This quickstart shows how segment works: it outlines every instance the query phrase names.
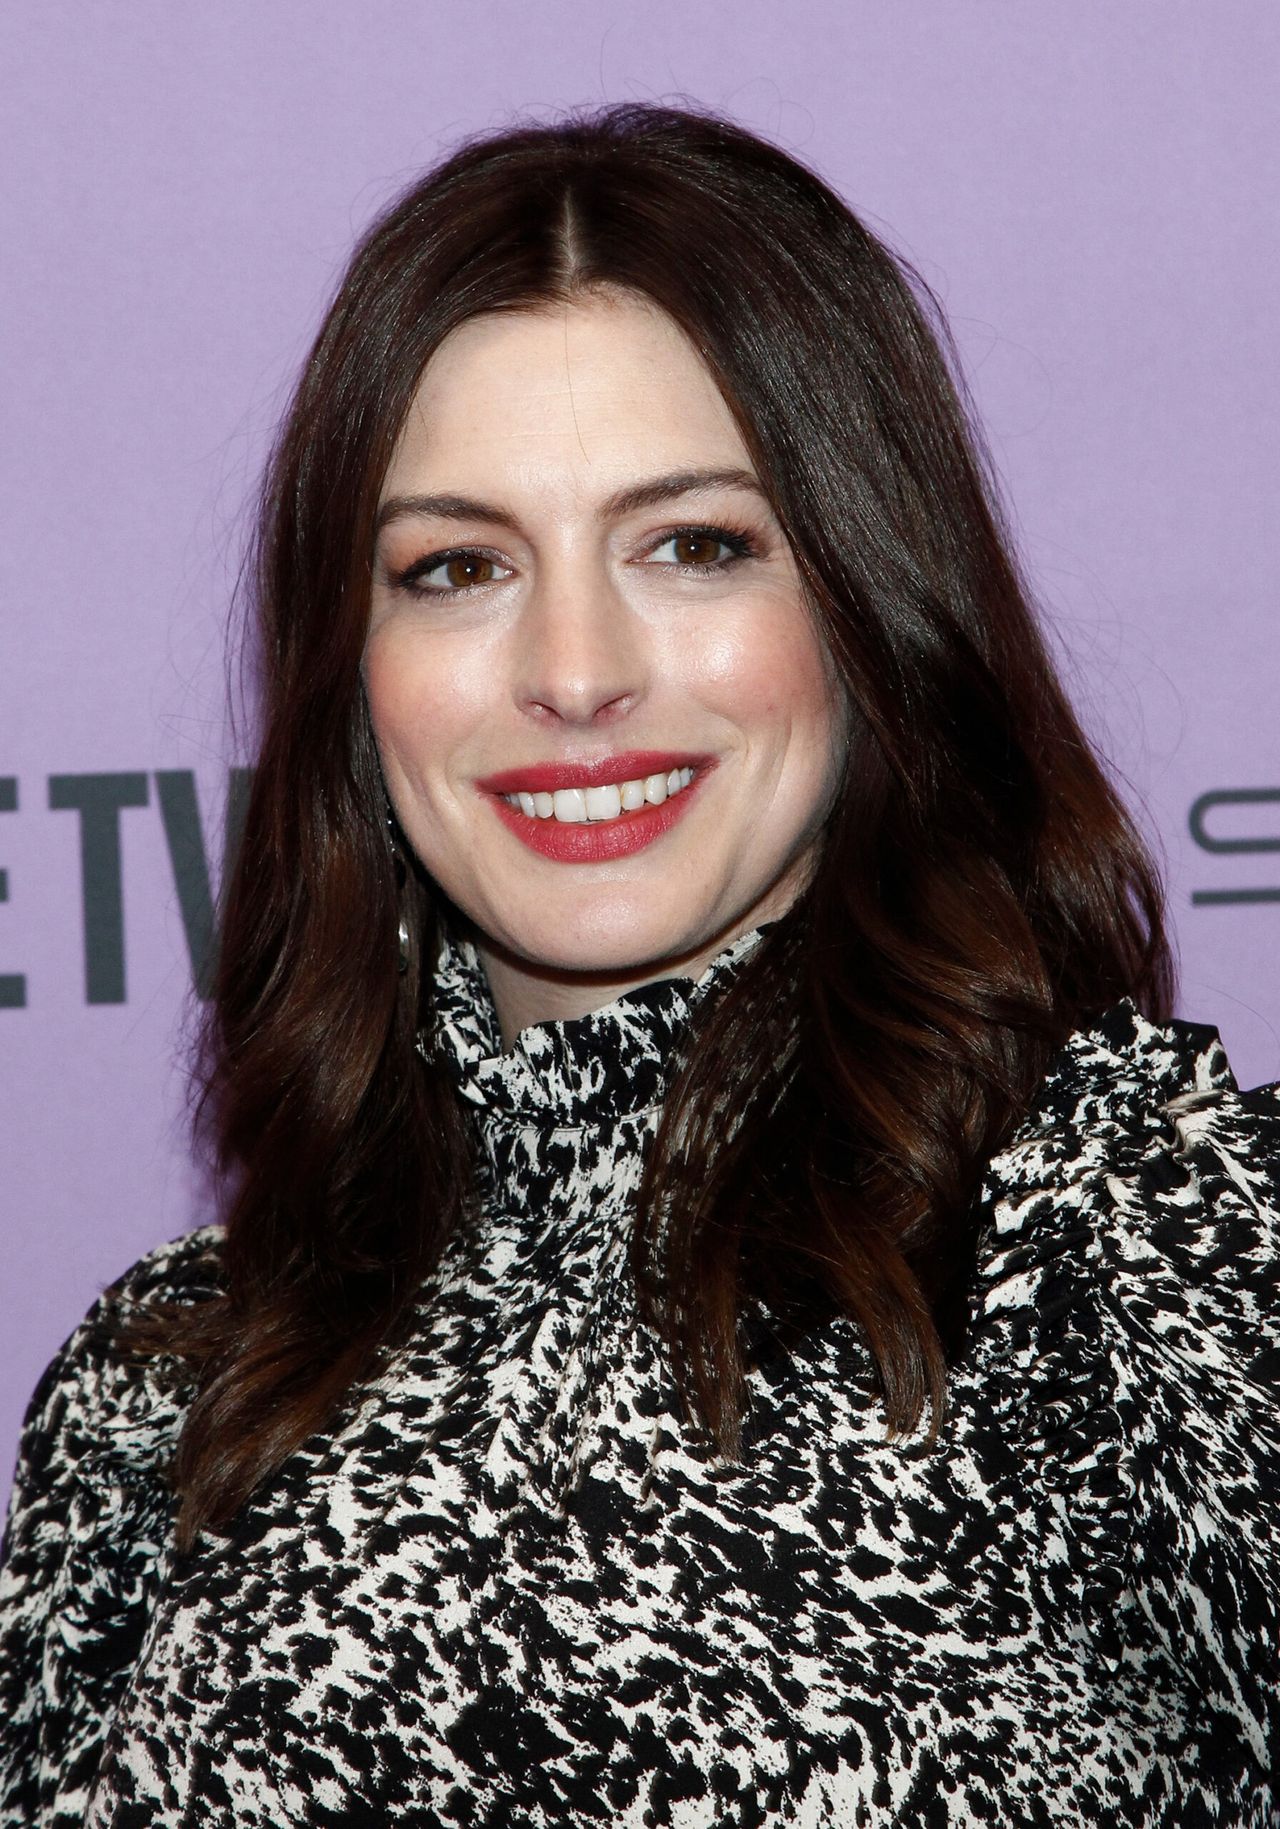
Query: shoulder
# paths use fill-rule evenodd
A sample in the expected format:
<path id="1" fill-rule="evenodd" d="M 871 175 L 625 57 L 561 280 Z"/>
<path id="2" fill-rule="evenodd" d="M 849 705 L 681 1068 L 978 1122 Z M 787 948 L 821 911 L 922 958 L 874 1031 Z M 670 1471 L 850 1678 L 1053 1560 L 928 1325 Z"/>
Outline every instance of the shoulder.
<path id="1" fill-rule="evenodd" d="M 221 1287 L 223 1229 L 219 1226 L 205 1226 L 164 1243 L 142 1256 L 105 1288 L 47 1366 L 32 1398 L 31 1414 L 38 1414 L 77 1391 L 106 1395 L 122 1378 L 127 1382 L 137 1367 L 121 1350 L 117 1338 L 121 1325 L 147 1310 L 171 1304 L 193 1304 L 216 1295 Z"/>
<path id="2" fill-rule="evenodd" d="M 173 1506 L 167 1471 L 191 1393 L 177 1364 L 131 1355 L 120 1340 L 120 1325 L 155 1304 L 200 1302 L 217 1292 L 220 1272 L 220 1230 L 208 1227 L 150 1251 L 105 1291 L 51 1361 L 32 1396 L 21 1440 L 0 1565 L 0 1821 L 34 1820 L 38 1793 L 56 1789 L 62 1817 L 79 1819 L 88 1800 L 85 1786 L 122 1683 L 139 1647 Z"/>
<path id="3" fill-rule="evenodd" d="M 132 1317 L 161 1304 L 199 1302 L 217 1293 L 220 1284 L 222 1228 L 210 1225 L 163 1244 L 141 1257 L 104 1290 L 48 1364 L 29 1402 L 20 1445 L 15 1502 L 21 1497 L 18 1488 L 47 1483 L 64 1469 L 85 1472 L 101 1458 L 155 1465 L 168 1445 L 180 1414 L 181 1370 L 171 1362 L 141 1359 L 122 1348 L 119 1329 Z"/>
<path id="4" fill-rule="evenodd" d="M 1025 1123 L 989 1166 L 980 1282 L 986 1345 L 1025 1468 L 1057 1520 L 1050 1578 L 1063 1605 L 1083 1614 L 1101 1648 L 1120 1658 L 1127 1642 L 1158 1646 L 1196 1686 L 1198 1695 L 1258 1752 L 1280 1731 L 1280 1702 L 1271 1679 L 1272 1648 L 1280 1625 L 1280 1120 L 1280 1086 L 1240 1091 L 1215 1031 L 1183 1023 L 1153 1025 L 1127 1004 L 1067 1041 Z"/>
<path id="5" fill-rule="evenodd" d="M 1044 1338 L 1053 1332 L 1058 1305 L 1032 1300 L 1028 1279 L 1050 1277 L 1060 1298 L 1068 1300 L 1073 1277 L 1097 1298 L 1123 1290 L 1129 1329 L 1145 1326 L 1172 1342 L 1181 1313 L 1217 1338 L 1247 1333 L 1256 1348 L 1262 1308 L 1275 1300 L 1280 1232 L 1280 1085 L 1240 1091 L 1215 1029 L 1181 1022 L 1153 1025 L 1126 1002 L 1069 1040 L 1051 1066 L 1031 1113 L 988 1167 L 984 1192 L 989 1224 L 988 1306 L 1013 1312 L 1021 1307 L 1026 1333 Z"/>

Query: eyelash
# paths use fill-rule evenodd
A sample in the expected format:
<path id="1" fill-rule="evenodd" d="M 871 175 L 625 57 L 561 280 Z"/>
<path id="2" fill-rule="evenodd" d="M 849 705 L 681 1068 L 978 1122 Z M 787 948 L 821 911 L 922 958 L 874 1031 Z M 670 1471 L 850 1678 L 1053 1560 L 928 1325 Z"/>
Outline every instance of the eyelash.
<path id="1" fill-rule="evenodd" d="M 759 549 L 755 540 L 746 530 L 710 524 L 684 524 L 669 530 L 650 550 L 657 550 L 675 540 L 689 537 L 713 540 L 730 549 L 724 558 L 702 565 L 662 562 L 664 569 L 687 575 L 719 574 L 728 570 L 741 560 L 758 556 Z M 422 582 L 427 574 L 456 560 L 473 558 L 490 560 L 499 565 L 503 563 L 495 554 L 481 547 L 462 546 L 440 550 L 426 556 L 391 577 L 393 587 L 425 596 L 451 596 L 484 589 L 507 580 L 492 580 L 469 586 L 428 585 Z"/>
<path id="2" fill-rule="evenodd" d="M 717 572 L 729 569 L 739 560 L 758 556 L 759 548 L 754 538 L 744 529 L 734 529 L 714 524 L 688 524 L 671 529 L 652 550 L 657 550 L 674 540 L 689 536 L 713 540 L 730 548 L 727 557 L 702 566 L 665 562 L 672 569 L 685 574 Z"/>

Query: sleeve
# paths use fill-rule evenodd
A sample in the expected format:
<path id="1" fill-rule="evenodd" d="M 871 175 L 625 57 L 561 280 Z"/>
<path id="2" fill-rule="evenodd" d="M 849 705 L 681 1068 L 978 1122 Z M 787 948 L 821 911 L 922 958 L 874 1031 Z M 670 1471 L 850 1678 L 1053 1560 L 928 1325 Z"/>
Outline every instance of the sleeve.
<path id="1" fill-rule="evenodd" d="M 1021 1569 L 1042 1617 L 1073 1642 L 1083 1640 L 1097 1683 L 1150 1699 L 1152 1729 L 1176 1769 L 1212 1768 L 1212 1789 L 1272 1797 L 1280 1756 L 1280 1087 L 1240 1093 L 1215 1033 L 1177 1024 L 1155 1029 L 1130 1008 L 1068 1044 L 1028 1122 L 990 1166 L 990 1238 L 983 1261 L 979 1327 L 987 1355 L 992 1422 L 1006 1474 L 1018 1491 L 1025 1531 Z"/>
<path id="2" fill-rule="evenodd" d="M 1130 1590 L 1153 1638 L 1184 1676 L 1199 1705 L 1245 1741 L 1268 1778 L 1280 1773 L 1280 1086 L 1243 1094 L 1230 1090 L 1189 1092 L 1163 1107 L 1172 1130 L 1128 1173 L 1107 1178 L 1114 1209 L 1102 1229 L 1107 1261 L 1100 1309 L 1115 1365 L 1117 1406 L 1131 1484 Z"/>
<path id="3" fill-rule="evenodd" d="M 59 1829 L 83 1821 L 106 1728 L 141 1643 L 173 1507 L 166 1472 L 185 1408 L 173 1367 L 127 1361 L 113 1345 L 114 1326 L 126 1307 L 147 1299 L 196 1299 L 197 1291 L 212 1292 L 207 1269 L 215 1229 L 205 1228 L 148 1255 L 99 1299 L 50 1364 L 33 1394 L 22 1433 L 0 1564 L 0 1829 Z"/>

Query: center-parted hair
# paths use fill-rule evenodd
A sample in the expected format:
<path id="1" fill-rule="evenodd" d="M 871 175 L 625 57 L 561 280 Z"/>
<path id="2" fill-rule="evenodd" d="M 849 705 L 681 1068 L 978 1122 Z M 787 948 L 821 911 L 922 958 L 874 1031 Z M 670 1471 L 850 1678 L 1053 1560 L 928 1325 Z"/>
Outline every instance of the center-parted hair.
<path id="1" fill-rule="evenodd" d="M 135 1346 L 185 1358 L 199 1382 L 176 1456 L 180 1541 L 228 1522 L 255 1485 L 328 1420 L 397 1336 L 467 1201 L 473 1138 L 446 1075 L 415 1054 L 415 1034 L 431 1020 L 433 969 L 448 904 L 420 868 L 397 881 L 362 677 L 379 490 L 424 367 L 450 330 L 480 313 L 560 307 L 603 287 L 643 295 L 683 328 L 723 391 L 789 544 L 851 713 L 847 764 L 809 885 L 696 1020 L 646 1165 L 631 1250 L 639 1303 L 667 1349 L 690 1418 L 736 1455 L 752 1312 L 763 1300 L 774 1332 L 840 1310 L 856 1318 L 874 1356 L 890 1433 L 946 1417 L 946 1368 L 961 1355 L 974 1245 L 974 1201 L 986 1162 L 1027 1109 L 1054 1049 L 1084 1020 L 1127 996 L 1159 1019 L 1172 995 L 1158 884 L 1142 844 L 1067 703 L 1021 583 L 986 465 L 957 388 L 940 311 L 924 286 L 817 177 L 779 149 L 718 118 L 673 108 L 626 106 L 473 141 L 404 193 L 358 247 L 304 369 L 263 485 L 255 573 L 262 735 L 242 839 L 226 895 L 202 1079 L 226 1185 L 225 1293 L 198 1306 L 133 1322 Z M 400 918 L 412 934 L 410 970 L 397 969 Z"/>

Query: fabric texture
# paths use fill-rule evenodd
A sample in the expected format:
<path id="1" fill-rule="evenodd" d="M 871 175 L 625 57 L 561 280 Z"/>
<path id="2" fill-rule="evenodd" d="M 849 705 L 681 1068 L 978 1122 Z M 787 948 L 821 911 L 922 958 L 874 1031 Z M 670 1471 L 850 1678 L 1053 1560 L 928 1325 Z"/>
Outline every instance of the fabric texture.
<path id="1" fill-rule="evenodd" d="M 626 1269 L 627 1225 L 672 1052 L 697 1000 L 716 991 L 759 937 L 746 935 L 702 977 L 649 985 L 582 1019 L 528 1028 L 505 1055 L 475 952 L 457 943 L 442 961 L 439 1030 L 421 1045 L 446 1059 L 478 1128 L 478 1202 L 421 1294 L 413 1334 L 336 1418 L 257 1491 L 231 1532 L 176 1555 L 165 1469 L 190 1395 L 170 1370 L 125 1365 L 110 1345 L 109 1315 L 158 1297 L 198 1302 L 217 1285 L 219 1233 L 207 1228 L 153 1251 L 102 1299 L 49 1367 L 28 1413 L 0 1578 L 0 1824 L 44 1829 L 384 1824 L 719 1829 L 723 1825 L 1208 1825 L 1253 1829 L 1280 1822 L 1280 1329 L 1280 1088 L 1240 1093 L 1212 1030 L 1149 1024 L 1127 1003 L 1068 1042 L 984 1185 L 972 1325 L 941 1434 L 887 1439 L 868 1352 L 853 1322 L 838 1316 L 752 1371 L 744 1459 L 725 1465 L 683 1420 L 657 1344 L 638 1319 Z"/>

